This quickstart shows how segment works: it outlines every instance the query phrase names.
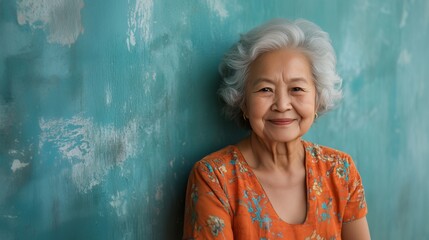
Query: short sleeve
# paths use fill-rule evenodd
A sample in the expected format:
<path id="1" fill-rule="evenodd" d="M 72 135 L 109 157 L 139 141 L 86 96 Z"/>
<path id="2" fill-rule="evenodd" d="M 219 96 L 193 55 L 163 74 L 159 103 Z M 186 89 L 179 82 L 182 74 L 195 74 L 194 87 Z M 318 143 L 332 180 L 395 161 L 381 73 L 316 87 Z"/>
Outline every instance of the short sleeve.
<path id="1" fill-rule="evenodd" d="M 350 222 L 361 218 L 367 215 L 367 207 L 365 197 L 364 187 L 363 186 L 361 177 L 351 157 L 349 155 L 347 161 L 348 162 L 349 172 L 348 176 L 349 178 L 347 182 L 348 186 L 348 198 L 343 217 L 343 223 Z"/>
<path id="2" fill-rule="evenodd" d="M 218 169 L 215 168 L 207 162 L 203 160 L 196 163 L 189 176 L 187 188 L 185 207 L 184 232 L 183 239 L 233 239 L 233 234 L 231 224 L 231 211 L 228 200 L 227 194 L 222 186 L 222 181 L 218 178 L 222 176 Z"/>

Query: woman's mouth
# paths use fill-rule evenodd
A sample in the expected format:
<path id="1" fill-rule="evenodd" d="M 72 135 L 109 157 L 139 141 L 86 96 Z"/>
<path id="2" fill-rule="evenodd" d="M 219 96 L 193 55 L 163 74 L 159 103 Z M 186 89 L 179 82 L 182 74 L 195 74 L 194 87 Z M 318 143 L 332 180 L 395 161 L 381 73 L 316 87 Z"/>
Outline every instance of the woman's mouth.
<path id="1" fill-rule="evenodd" d="M 295 119 L 289 118 L 279 118 L 277 119 L 270 119 L 269 122 L 271 122 L 273 124 L 278 125 L 285 126 L 289 125 L 295 121 Z"/>

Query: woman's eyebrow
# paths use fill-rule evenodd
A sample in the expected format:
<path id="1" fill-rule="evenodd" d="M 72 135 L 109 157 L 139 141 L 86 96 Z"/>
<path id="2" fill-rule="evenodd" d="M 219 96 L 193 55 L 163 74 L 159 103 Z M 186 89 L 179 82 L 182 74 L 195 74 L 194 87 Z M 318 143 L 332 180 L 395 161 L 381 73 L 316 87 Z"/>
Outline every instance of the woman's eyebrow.
<path id="1" fill-rule="evenodd" d="M 275 84 L 275 81 L 272 80 L 268 78 L 264 77 L 260 77 L 256 79 L 253 82 L 252 86 L 255 86 L 259 84 L 264 83 Z M 308 84 L 309 82 L 306 78 L 302 77 L 293 77 L 295 78 L 288 79 L 287 82 L 290 83 L 303 83 Z"/>
<path id="2" fill-rule="evenodd" d="M 263 77 L 259 77 L 261 78 L 258 78 L 254 80 L 252 85 L 254 86 L 261 83 L 267 83 L 274 84 L 274 81 L 268 78 Z"/>
<path id="3" fill-rule="evenodd" d="M 289 82 L 294 83 L 298 82 L 307 83 L 308 85 L 309 81 L 305 78 L 301 77 L 295 77 L 297 78 L 293 78 L 289 79 Z"/>

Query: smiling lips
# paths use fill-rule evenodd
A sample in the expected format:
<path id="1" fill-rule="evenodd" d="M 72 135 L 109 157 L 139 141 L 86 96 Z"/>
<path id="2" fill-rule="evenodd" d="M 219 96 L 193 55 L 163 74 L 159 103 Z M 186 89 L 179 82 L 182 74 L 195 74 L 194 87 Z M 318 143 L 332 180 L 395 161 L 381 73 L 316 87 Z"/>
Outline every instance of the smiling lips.
<path id="1" fill-rule="evenodd" d="M 281 118 L 277 119 L 272 119 L 268 121 L 272 123 L 273 123 L 273 124 L 281 126 L 285 126 L 289 125 L 295 121 L 295 119 L 289 118 Z"/>

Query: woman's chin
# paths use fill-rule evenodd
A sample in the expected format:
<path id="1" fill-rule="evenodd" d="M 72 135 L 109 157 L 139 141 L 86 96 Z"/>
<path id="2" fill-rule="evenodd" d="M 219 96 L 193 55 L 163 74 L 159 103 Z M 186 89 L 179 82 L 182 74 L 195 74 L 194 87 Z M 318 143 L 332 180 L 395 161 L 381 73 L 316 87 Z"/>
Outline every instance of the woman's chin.
<path id="1" fill-rule="evenodd" d="M 272 133 L 270 133 L 265 135 L 264 140 L 270 142 L 277 143 L 275 142 L 281 143 L 285 143 L 292 142 L 298 140 L 300 140 L 301 135 L 296 133 L 295 134 L 287 133 L 283 133 L 280 131 Z"/>

